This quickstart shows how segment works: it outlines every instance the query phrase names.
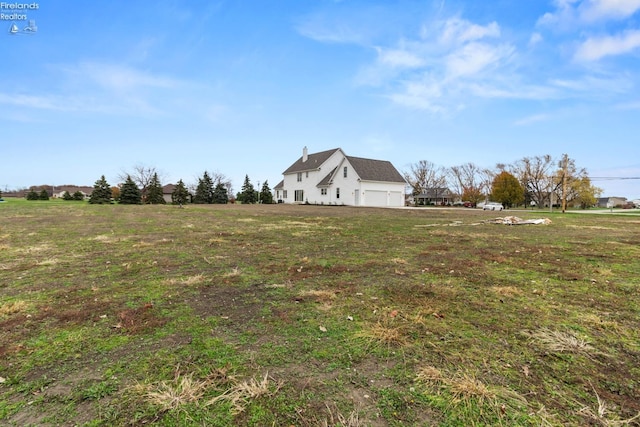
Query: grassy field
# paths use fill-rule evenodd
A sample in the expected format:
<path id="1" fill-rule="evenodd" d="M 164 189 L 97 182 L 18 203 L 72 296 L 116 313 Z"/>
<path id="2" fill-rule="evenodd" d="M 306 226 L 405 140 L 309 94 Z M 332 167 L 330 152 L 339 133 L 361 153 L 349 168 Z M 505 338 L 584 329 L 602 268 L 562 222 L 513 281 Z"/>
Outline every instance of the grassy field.
<path id="1" fill-rule="evenodd" d="M 550 218 L 551 224 L 511 226 L 486 221 L 509 213 L 462 209 L 399 210 L 277 205 L 263 206 L 93 206 L 82 203 L 9 201 L 0 205 L 0 426 L 110 426 L 114 425 L 209 426 L 481 426 L 640 425 L 640 220 L 639 216 L 556 214 L 536 211 L 516 213 L 522 218 Z"/>

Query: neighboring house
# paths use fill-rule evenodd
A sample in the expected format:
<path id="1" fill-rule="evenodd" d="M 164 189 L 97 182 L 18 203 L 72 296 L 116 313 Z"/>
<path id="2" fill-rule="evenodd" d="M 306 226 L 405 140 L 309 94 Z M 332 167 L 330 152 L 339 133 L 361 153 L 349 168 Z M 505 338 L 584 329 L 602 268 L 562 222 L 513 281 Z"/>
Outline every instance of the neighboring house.
<path id="1" fill-rule="evenodd" d="M 627 202 L 627 198 L 625 197 L 601 197 L 603 198 L 598 198 L 597 205 L 599 207 L 608 208 L 625 205 Z"/>
<path id="2" fill-rule="evenodd" d="M 52 187 L 52 198 L 63 198 L 65 192 L 67 192 L 71 195 L 79 191 L 83 194 L 85 198 L 89 197 L 93 191 L 93 187 L 81 186 L 69 185 L 67 186 L 56 186 Z"/>
<path id="3" fill-rule="evenodd" d="M 167 184 L 162 187 L 163 191 L 163 197 L 166 203 L 171 204 L 172 202 L 172 195 L 176 185 L 172 184 Z"/>
<path id="4" fill-rule="evenodd" d="M 456 195 L 451 192 L 448 188 L 442 187 L 437 188 L 430 188 L 425 190 L 424 192 L 414 196 L 415 204 L 418 205 L 448 205 L 454 203 Z"/>
<path id="5" fill-rule="evenodd" d="M 283 172 L 284 179 L 274 187 L 276 201 L 283 203 L 301 203 L 385 207 L 389 206 L 398 207 L 404 206 L 406 181 L 389 161 L 377 160 L 348 156 L 340 148 L 309 154 L 305 146 L 302 156 Z"/>

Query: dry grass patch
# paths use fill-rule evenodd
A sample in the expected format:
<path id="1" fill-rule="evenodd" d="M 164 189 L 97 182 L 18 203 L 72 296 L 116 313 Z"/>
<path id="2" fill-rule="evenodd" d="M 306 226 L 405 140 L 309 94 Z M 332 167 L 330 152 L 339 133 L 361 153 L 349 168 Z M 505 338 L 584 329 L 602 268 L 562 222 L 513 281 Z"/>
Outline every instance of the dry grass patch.
<path id="1" fill-rule="evenodd" d="M 18 250 L 18 252 L 27 254 L 31 254 L 44 252 L 48 251 L 52 249 L 51 245 L 47 243 L 43 243 L 43 244 L 36 245 L 28 247 L 21 249 Z"/>
<path id="2" fill-rule="evenodd" d="M 335 426 L 350 427 L 358 427 L 366 425 L 361 421 L 360 421 L 358 412 L 356 410 L 352 411 L 347 415 L 343 415 L 335 405 L 334 403 L 333 410 L 329 404 L 325 404 L 327 409 L 328 417 L 318 424 L 323 427 L 331 427 Z"/>
<path id="3" fill-rule="evenodd" d="M 407 344 L 407 339 L 403 331 L 399 327 L 388 325 L 378 322 L 356 333 L 356 337 L 366 339 L 372 344 L 380 344 L 388 346 L 402 346 Z"/>
<path id="4" fill-rule="evenodd" d="M 624 329 L 618 322 L 609 320 L 602 319 L 601 317 L 596 314 L 590 313 L 584 313 L 577 316 L 582 322 L 601 330 L 606 330 L 613 331 L 619 334 L 625 333 Z"/>
<path id="5" fill-rule="evenodd" d="M 107 244 L 110 244 L 118 242 L 126 239 L 116 238 L 116 237 L 112 235 L 102 234 L 103 235 L 98 235 L 94 237 L 89 239 L 95 241 Z"/>
<path id="6" fill-rule="evenodd" d="M 330 303 L 337 298 L 336 292 L 325 290 L 310 290 L 299 293 L 299 297 L 302 299 L 313 298 L 316 302 L 323 303 Z"/>
<path id="7" fill-rule="evenodd" d="M 197 274 L 199 275 L 190 276 L 185 278 L 179 279 L 171 279 L 167 281 L 168 284 L 173 285 L 193 285 L 198 284 L 203 282 L 207 278 L 202 274 Z"/>
<path id="8" fill-rule="evenodd" d="M 24 301 L 20 300 L 18 301 L 14 301 L 9 303 L 5 303 L 0 305 L 0 316 L 7 316 L 18 313 L 26 311 L 29 305 Z"/>
<path id="9" fill-rule="evenodd" d="M 159 407 L 164 411 L 178 409 L 184 405 L 198 402 L 212 385 L 210 381 L 206 380 L 199 381 L 193 379 L 192 374 L 183 376 L 177 375 L 173 381 L 167 382 L 164 381 L 157 384 L 138 384 L 132 389 L 138 394 L 142 395 L 147 402 L 155 406 Z"/>
<path id="10" fill-rule="evenodd" d="M 523 294 L 523 292 L 519 289 L 515 287 L 511 286 L 494 286 L 490 288 L 493 292 L 499 295 L 508 297 L 519 296 Z"/>
<path id="11" fill-rule="evenodd" d="M 238 277 L 242 275 L 242 273 L 239 267 L 233 267 L 230 272 L 224 274 L 223 277 L 228 278 L 234 277 Z"/>
<path id="12" fill-rule="evenodd" d="M 208 401 L 206 404 L 211 405 L 221 402 L 227 402 L 231 404 L 234 414 L 241 413 L 252 400 L 265 396 L 272 396 L 279 390 L 282 385 L 280 382 L 276 382 L 269 377 L 268 371 L 260 381 L 253 378 L 243 382 L 234 384 L 232 387 L 222 394 Z"/>
<path id="13" fill-rule="evenodd" d="M 133 392 L 143 397 L 146 402 L 159 407 L 164 411 L 179 409 L 184 405 L 192 403 L 198 403 L 206 393 L 213 389 L 225 386 L 235 379 L 228 375 L 226 369 L 217 369 L 204 379 L 200 380 L 193 379 L 193 374 L 182 375 L 178 369 L 176 369 L 173 381 L 164 381 L 154 384 L 141 384 L 139 383 L 132 387 Z"/>
<path id="14" fill-rule="evenodd" d="M 438 392 L 446 391 L 451 395 L 451 405 L 461 405 L 465 407 L 477 406 L 491 409 L 497 415 L 501 415 L 507 408 L 514 409 L 528 406 L 527 400 L 516 392 L 505 387 L 486 384 L 474 375 L 466 372 L 447 373 L 433 366 L 428 366 L 418 370 L 416 377 L 417 382 L 425 385 L 433 391 Z"/>
<path id="15" fill-rule="evenodd" d="M 531 341 L 552 353 L 566 353 L 581 354 L 586 356 L 590 356 L 596 353 L 595 348 L 587 341 L 570 332 L 558 331 L 545 328 L 533 332 L 529 331 L 522 332 L 525 336 L 529 337 Z"/>
<path id="16" fill-rule="evenodd" d="M 39 266 L 50 266 L 55 265 L 59 263 L 59 260 L 55 258 L 50 258 L 37 262 L 36 265 Z"/>
<path id="17" fill-rule="evenodd" d="M 592 387 L 597 400 L 597 407 L 593 408 L 587 405 L 583 406 L 578 412 L 578 414 L 583 416 L 598 425 L 605 427 L 620 427 L 630 425 L 637 425 L 637 420 L 640 419 L 640 413 L 630 418 L 623 420 L 615 419 L 617 418 L 615 414 L 611 412 L 612 408 L 608 407 L 606 403 L 598 394 L 593 386 Z"/>

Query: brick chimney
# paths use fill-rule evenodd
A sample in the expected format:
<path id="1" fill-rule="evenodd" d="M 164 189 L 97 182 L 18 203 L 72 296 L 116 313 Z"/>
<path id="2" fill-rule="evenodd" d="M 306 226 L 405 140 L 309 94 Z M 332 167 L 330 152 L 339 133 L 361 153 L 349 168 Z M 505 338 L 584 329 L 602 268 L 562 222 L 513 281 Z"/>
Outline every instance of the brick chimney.
<path id="1" fill-rule="evenodd" d="M 306 145 L 303 149 L 302 161 L 305 162 L 308 160 L 308 151 Z"/>

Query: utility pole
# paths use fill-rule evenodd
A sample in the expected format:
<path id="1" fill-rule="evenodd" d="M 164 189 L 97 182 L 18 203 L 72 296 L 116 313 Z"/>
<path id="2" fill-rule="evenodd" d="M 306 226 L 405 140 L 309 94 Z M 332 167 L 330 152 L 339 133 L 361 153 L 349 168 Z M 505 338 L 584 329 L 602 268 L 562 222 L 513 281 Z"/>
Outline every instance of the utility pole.
<path id="1" fill-rule="evenodd" d="M 562 213 L 565 213 L 566 207 L 567 182 L 568 162 L 568 156 L 567 154 L 563 154 L 562 165 L 563 174 L 562 181 Z"/>

